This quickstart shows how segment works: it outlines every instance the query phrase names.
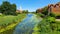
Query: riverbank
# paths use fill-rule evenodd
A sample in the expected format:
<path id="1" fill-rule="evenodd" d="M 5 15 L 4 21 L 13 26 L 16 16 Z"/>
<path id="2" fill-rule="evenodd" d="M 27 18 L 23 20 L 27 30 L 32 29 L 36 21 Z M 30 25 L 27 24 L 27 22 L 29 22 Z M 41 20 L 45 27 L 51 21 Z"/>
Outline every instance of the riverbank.
<path id="1" fill-rule="evenodd" d="M 35 17 L 40 18 L 40 22 L 34 26 L 36 27 L 33 28 L 33 30 L 32 34 L 40 34 L 39 30 L 40 30 L 38 27 L 38 25 L 43 19 L 40 15 L 36 14 L 34 15 L 38 15 Z"/>
<path id="2" fill-rule="evenodd" d="M 35 26 L 36 25 L 40 22 L 40 18 L 38 17 L 36 16 L 38 15 L 32 14 L 28 13 L 30 14 L 27 14 L 26 20 L 25 18 L 21 23 L 19 23 L 15 29 L 14 34 L 32 34 L 33 30 L 33 29 Z"/>
<path id="3" fill-rule="evenodd" d="M 6 34 L 10 33 L 8 34 L 12 33 L 8 30 L 12 30 L 13 31 L 17 24 L 21 22 L 26 16 L 26 14 L 20 14 L 16 16 L 15 16 L 6 16 L 2 17 L 7 19 L 7 17 L 9 18 L 10 17 L 10 19 L 14 18 L 12 22 L 12 23 L 8 23 L 9 24 L 8 25 L 4 27 L 5 26 L 0 26 L 3 28 L 0 28 L 0 34 Z M 3 25 L 8 24 L 6 23 L 2 23 Z M 10 32 L 5 32 L 8 31 Z M 5 21 L 6 21 L 6 20 L 5 19 Z M 9 20 L 7 20 L 7 21 L 8 21 Z M 13 22 L 14 22 L 15 23 L 13 23 Z"/>
<path id="4" fill-rule="evenodd" d="M 39 24 L 35 26 L 33 30 L 34 30 L 32 34 L 60 34 L 60 21 L 55 21 L 57 20 L 53 17 L 47 17 L 43 19 Z"/>

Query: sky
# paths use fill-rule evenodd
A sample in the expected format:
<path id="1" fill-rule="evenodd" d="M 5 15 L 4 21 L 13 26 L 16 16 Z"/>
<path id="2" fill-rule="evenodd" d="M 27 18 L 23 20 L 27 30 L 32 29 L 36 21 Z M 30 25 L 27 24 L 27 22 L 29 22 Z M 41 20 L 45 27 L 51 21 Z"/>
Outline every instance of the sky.
<path id="1" fill-rule="evenodd" d="M 29 12 L 35 11 L 36 9 L 45 7 L 46 6 L 49 4 L 54 4 L 58 2 L 60 2 L 60 0 L 0 0 L 0 4 L 2 4 L 3 1 L 7 1 L 11 3 L 12 4 L 16 4 L 17 5 L 17 9 L 20 10 L 20 8 L 23 10 L 29 10 Z"/>

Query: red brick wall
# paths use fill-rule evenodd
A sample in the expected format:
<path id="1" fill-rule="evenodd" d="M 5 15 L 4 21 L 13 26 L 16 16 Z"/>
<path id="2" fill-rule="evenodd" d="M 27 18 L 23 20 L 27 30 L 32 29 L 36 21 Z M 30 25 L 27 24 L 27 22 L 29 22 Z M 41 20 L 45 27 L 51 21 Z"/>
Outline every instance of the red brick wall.
<path id="1" fill-rule="evenodd" d="M 49 11 L 50 11 L 55 14 L 60 14 L 60 3 L 54 5 L 52 4 L 48 5 Z"/>

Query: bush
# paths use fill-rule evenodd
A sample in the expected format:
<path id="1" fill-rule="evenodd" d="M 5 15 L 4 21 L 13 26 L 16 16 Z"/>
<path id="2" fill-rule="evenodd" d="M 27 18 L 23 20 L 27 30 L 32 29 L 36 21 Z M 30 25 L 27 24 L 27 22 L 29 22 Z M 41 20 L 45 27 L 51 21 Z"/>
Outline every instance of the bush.
<path id="1" fill-rule="evenodd" d="M 55 23 L 55 18 L 54 17 L 49 16 L 45 18 L 38 24 L 38 28 L 39 28 L 40 33 L 45 34 L 48 33 L 48 34 L 51 33 L 52 29 L 54 30 L 54 29 L 57 29 L 55 28 L 56 27 L 54 23 Z M 53 22 L 54 22 L 54 23 Z M 54 25 L 53 24 L 54 24 Z"/>
<path id="2" fill-rule="evenodd" d="M 46 19 L 47 21 L 51 23 L 55 22 L 55 18 L 50 16 L 49 15 Z"/>
<path id="3" fill-rule="evenodd" d="M 36 14 L 41 17 L 44 17 L 44 14 L 40 14 L 42 13 L 38 14 L 40 13 Z"/>
<path id="4" fill-rule="evenodd" d="M 50 13 L 51 18 L 52 17 L 56 17 L 57 16 L 53 13 Z"/>

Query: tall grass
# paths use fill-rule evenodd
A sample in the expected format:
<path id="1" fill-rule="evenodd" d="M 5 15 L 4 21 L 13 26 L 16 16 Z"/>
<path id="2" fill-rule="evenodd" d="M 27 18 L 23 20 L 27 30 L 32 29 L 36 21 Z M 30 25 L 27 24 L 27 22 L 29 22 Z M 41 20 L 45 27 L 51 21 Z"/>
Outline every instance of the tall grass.
<path id="1" fill-rule="evenodd" d="M 0 16 L 0 29 L 5 27 L 13 23 L 16 23 L 22 20 L 23 17 L 24 19 L 25 15 L 26 14 L 19 14 L 16 16 L 9 15 L 7 16 Z"/>
<path id="2" fill-rule="evenodd" d="M 55 21 L 55 18 L 53 17 L 46 17 L 48 18 L 44 18 L 34 29 L 34 32 L 31 34 L 60 34 L 60 21 Z"/>

